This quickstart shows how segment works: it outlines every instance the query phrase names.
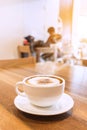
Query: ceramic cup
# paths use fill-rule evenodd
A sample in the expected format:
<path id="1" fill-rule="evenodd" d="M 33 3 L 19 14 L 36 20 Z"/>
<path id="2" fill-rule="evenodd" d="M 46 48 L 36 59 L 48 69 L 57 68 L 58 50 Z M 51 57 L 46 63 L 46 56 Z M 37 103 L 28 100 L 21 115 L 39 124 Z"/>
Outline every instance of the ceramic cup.
<path id="1" fill-rule="evenodd" d="M 60 98 L 64 92 L 65 82 L 66 81 L 62 78 L 57 76 L 51 75 L 35 75 L 31 76 L 24 78 L 24 80 L 20 82 L 17 82 L 16 85 L 16 90 L 17 94 L 22 96 L 26 96 L 32 104 L 38 106 L 43 107 L 47 107 L 52 105 L 56 103 Z M 20 86 L 22 87 L 23 91 L 22 93 L 20 89 L 19 90 Z"/>

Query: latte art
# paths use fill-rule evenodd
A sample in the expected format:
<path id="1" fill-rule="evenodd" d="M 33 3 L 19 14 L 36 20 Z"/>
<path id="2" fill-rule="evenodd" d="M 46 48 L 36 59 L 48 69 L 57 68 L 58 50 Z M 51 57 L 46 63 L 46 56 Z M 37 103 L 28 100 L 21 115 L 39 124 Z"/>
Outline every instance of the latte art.
<path id="1" fill-rule="evenodd" d="M 37 81 L 39 84 L 46 84 L 53 83 L 52 80 L 51 80 L 47 78 L 45 79 L 41 79 Z"/>
<path id="2" fill-rule="evenodd" d="M 42 76 L 38 77 L 40 76 L 36 77 L 38 76 L 34 77 L 31 78 L 26 80 L 26 83 L 30 85 L 33 85 L 38 87 L 38 85 L 44 87 L 45 87 L 48 86 L 46 87 L 53 86 L 57 85 L 61 83 L 61 80 L 53 77 Z"/>

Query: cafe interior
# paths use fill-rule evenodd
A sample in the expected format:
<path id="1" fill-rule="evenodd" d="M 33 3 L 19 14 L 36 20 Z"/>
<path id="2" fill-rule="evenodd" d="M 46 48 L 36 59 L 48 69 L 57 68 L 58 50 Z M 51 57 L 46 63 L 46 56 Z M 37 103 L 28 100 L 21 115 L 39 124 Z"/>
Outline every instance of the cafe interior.
<path id="1" fill-rule="evenodd" d="M 63 130 L 87 130 L 87 66 L 87 0 L 11 0 L 7 0 L 5 1 L 0 1 L 0 58 L 0 130 Z"/>

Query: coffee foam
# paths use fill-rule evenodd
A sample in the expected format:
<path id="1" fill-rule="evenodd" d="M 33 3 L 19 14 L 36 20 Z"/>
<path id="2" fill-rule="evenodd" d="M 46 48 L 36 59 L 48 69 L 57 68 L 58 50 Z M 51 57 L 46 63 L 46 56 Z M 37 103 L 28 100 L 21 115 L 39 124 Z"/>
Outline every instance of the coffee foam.
<path id="1" fill-rule="evenodd" d="M 42 77 L 33 77 L 29 79 L 27 79 L 26 83 L 29 84 L 33 85 L 38 87 L 39 86 L 44 87 L 48 86 L 46 87 L 53 86 L 60 84 L 61 80 L 54 77 L 40 76 Z"/>

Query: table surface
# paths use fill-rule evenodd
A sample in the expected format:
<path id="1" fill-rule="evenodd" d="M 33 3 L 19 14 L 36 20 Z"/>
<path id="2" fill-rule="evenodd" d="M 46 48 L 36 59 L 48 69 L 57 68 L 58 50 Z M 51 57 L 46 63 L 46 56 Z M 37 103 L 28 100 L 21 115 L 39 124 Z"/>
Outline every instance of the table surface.
<path id="1" fill-rule="evenodd" d="M 10 67 L 2 66 L 0 69 L 0 130 L 87 130 L 87 68 L 82 66 L 72 66 L 64 64 L 64 65 L 59 64 L 51 62 L 45 63 L 28 64 L 28 63 L 22 65 L 20 64 L 13 66 L 11 66 L 11 61 L 10 63 Z M 64 78 L 66 82 L 65 89 L 65 93 L 69 94 L 73 99 L 74 100 L 74 104 L 73 108 L 65 113 L 59 115 L 47 116 L 41 116 L 29 114 L 23 112 L 17 109 L 14 104 L 14 100 L 17 95 L 15 91 L 15 86 L 16 82 L 20 81 L 27 76 L 30 76 L 36 74 L 52 74 L 60 76 Z M 9 60 L 8 63 L 9 65 Z"/>

